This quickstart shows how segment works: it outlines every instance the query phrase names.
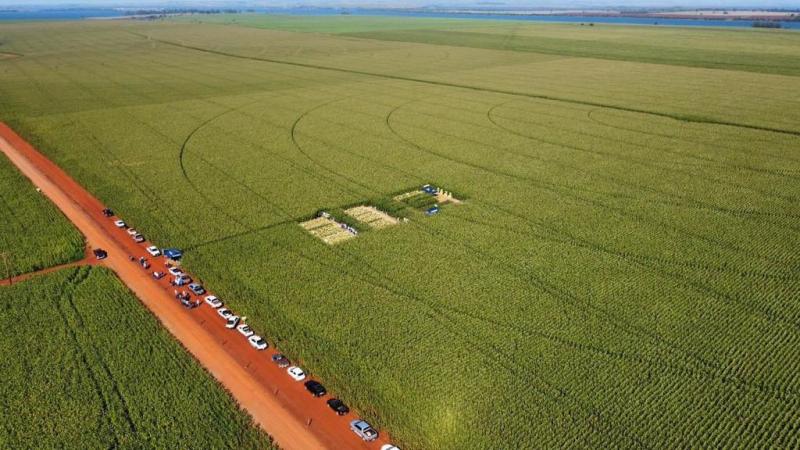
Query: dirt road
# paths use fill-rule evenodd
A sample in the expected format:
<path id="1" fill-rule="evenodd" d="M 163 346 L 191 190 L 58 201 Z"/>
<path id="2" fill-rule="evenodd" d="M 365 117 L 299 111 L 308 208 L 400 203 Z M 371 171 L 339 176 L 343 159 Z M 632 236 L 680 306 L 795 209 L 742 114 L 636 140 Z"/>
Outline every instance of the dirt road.
<path id="1" fill-rule="evenodd" d="M 153 270 L 165 271 L 164 258 L 150 258 L 145 249 L 150 243 L 135 244 L 125 231 L 114 226 L 113 220 L 102 216 L 103 205 L 62 170 L 35 149 L 4 124 L 0 123 L 0 150 L 48 197 L 53 201 L 84 235 L 90 247 L 106 249 L 109 257 L 101 263 L 113 270 L 141 301 L 182 344 L 232 395 L 243 409 L 251 414 L 255 422 L 270 434 L 279 446 L 285 449 L 377 449 L 388 441 L 384 432 L 378 441 L 365 443 L 349 430 L 349 422 L 355 418 L 353 413 L 339 417 L 324 402 L 331 397 L 314 398 L 305 390 L 303 383 L 295 381 L 269 360 L 275 349 L 259 351 L 252 348 L 240 333 L 225 328 L 223 319 L 207 304 L 191 310 L 183 308 L 175 298 L 167 277 L 157 282 L 150 275 Z M 146 271 L 130 258 L 149 257 L 153 267 Z"/>

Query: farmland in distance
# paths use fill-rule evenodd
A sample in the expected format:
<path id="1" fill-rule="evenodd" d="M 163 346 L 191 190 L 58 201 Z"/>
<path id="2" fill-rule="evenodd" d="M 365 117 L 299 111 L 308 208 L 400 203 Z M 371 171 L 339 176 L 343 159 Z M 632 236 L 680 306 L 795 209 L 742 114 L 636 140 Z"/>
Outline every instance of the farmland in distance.
<path id="1" fill-rule="evenodd" d="M 3 404 L 0 408 L 0 442 L 4 448 L 250 448 L 272 448 L 269 438 L 251 423 L 249 416 L 240 410 L 226 393 L 140 304 L 110 272 L 104 269 L 83 267 L 63 270 L 53 274 L 35 277 L 10 287 L 0 288 L 0 325 L 4 331 L 0 338 L 0 347 L 8 357 L 1 367 Z"/>
<path id="2" fill-rule="evenodd" d="M 46 40 L 38 24 L 13 24 L 0 30 L 3 49 L 23 56 L 0 62 L 0 116 L 157 244 L 184 247 L 187 266 L 251 323 L 372 422 L 391 431 L 404 448 L 655 447 L 797 445 L 800 360 L 800 220 L 800 79 L 791 63 L 800 35 L 788 32 L 651 29 L 483 22 L 449 23 L 394 19 L 377 28 L 369 19 L 255 20 L 245 23 L 51 23 Z M 365 232 L 345 243 L 329 247 L 296 224 L 317 210 L 355 205 L 434 181 L 469 198 L 431 218 L 414 214 L 408 224 Z M 742 66 L 750 51 L 762 54 L 757 70 Z M 569 41 L 593 40 L 580 52 Z M 643 57 L 665 47 L 658 60 Z"/>

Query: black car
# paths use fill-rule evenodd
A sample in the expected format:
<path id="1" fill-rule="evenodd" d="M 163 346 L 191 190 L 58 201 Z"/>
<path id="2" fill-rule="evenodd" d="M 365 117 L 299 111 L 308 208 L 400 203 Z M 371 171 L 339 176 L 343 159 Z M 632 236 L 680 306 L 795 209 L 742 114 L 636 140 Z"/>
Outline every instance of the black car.
<path id="1" fill-rule="evenodd" d="M 349 412 L 349 407 L 346 406 L 344 402 L 338 399 L 334 398 L 327 401 L 328 406 L 339 415 L 342 416 Z"/>
<path id="2" fill-rule="evenodd" d="M 311 379 L 310 381 L 305 382 L 306 389 L 316 397 L 324 396 L 327 392 L 324 386 L 320 383 Z"/>
<path id="3" fill-rule="evenodd" d="M 106 217 L 112 217 L 114 214 L 115 213 L 111 210 L 112 209 L 106 208 L 102 210 L 102 214 Z"/>
<path id="4" fill-rule="evenodd" d="M 290 363 L 289 359 L 287 358 L 282 354 L 274 354 L 271 358 L 272 360 L 278 367 L 283 368 L 287 367 L 291 364 Z"/>
<path id="5" fill-rule="evenodd" d="M 93 253 L 97 260 L 102 260 L 106 258 L 108 253 L 104 250 L 98 248 L 93 250 Z"/>

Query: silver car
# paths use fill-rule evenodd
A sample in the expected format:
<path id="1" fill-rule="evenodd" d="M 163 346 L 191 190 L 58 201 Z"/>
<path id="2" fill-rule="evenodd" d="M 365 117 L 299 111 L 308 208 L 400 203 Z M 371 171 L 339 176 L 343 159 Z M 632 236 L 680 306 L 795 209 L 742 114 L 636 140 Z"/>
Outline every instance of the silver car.
<path id="1" fill-rule="evenodd" d="M 360 419 L 356 419 L 351 422 L 350 425 L 351 430 L 365 441 L 372 441 L 378 438 L 378 432 L 372 428 L 370 424 L 365 421 Z"/>

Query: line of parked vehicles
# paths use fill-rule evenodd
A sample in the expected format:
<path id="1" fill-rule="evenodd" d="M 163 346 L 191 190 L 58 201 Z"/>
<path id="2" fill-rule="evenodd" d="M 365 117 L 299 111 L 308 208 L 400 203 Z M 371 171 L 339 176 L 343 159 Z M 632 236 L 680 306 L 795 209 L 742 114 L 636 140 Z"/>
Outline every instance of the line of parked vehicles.
<path id="1" fill-rule="evenodd" d="M 225 328 L 235 330 L 244 337 L 255 350 L 260 351 L 267 349 L 269 344 L 231 310 L 225 307 L 223 301 L 216 296 L 208 294 L 203 298 L 204 302 L 215 311 L 225 322 Z M 289 377 L 296 381 L 301 382 L 305 380 L 304 385 L 307 391 L 315 397 L 322 397 L 327 395 L 327 390 L 320 382 L 313 380 L 306 380 L 307 376 L 303 369 L 291 363 L 287 357 L 280 353 L 276 353 L 271 356 L 271 361 L 280 368 L 285 369 Z M 205 289 L 201 284 L 194 282 L 191 277 L 178 267 L 173 266 L 167 263 L 167 272 L 153 271 L 152 276 L 156 281 L 164 278 L 167 274 L 173 277 L 169 284 L 176 287 L 186 286 L 191 293 L 198 297 L 202 296 L 207 293 Z M 350 421 L 350 429 L 364 441 L 373 441 L 378 438 L 378 432 L 368 423 L 360 418 Z M 137 243 L 142 243 L 146 240 L 143 235 L 129 226 L 122 219 L 116 219 L 113 224 L 118 228 L 123 229 Z M 350 412 L 349 407 L 341 400 L 337 398 L 329 398 L 326 403 L 338 416 L 344 416 Z M 186 308 L 193 308 L 201 305 L 199 300 L 192 301 L 188 292 L 175 290 L 175 296 Z M 144 250 L 153 258 L 162 256 L 162 252 L 157 246 L 151 245 Z M 139 263 L 145 270 L 150 268 L 149 262 L 144 258 L 140 258 Z M 114 212 L 110 209 L 106 208 L 102 212 L 105 217 L 114 218 Z M 391 444 L 384 444 L 380 450 L 401 450 Z M 103 259 L 108 255 L 101 249 L 95 249 L 95 255 L 100 259 L 98 252 L 102 252 Z"/>

